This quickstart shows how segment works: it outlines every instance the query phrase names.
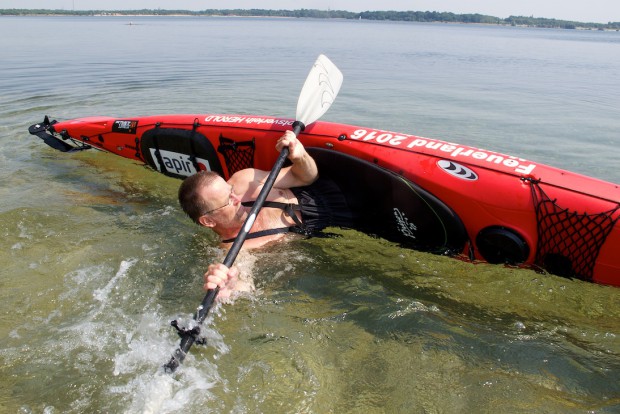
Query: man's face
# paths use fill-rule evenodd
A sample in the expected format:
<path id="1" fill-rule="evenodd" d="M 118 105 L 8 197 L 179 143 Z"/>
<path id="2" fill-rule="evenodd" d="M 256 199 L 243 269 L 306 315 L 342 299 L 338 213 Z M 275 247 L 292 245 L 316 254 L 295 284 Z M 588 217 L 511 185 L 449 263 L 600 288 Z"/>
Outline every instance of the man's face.
<path id="1" fill-rule="evenodd" d="M 236 219 L 240 210 L 240 197 L 234 193 L 234 188 L 220 177 L 209 185 L 202 188 L 201 195 L 210 209 L 203 214 L 216 223 L 228 223 Z"/>

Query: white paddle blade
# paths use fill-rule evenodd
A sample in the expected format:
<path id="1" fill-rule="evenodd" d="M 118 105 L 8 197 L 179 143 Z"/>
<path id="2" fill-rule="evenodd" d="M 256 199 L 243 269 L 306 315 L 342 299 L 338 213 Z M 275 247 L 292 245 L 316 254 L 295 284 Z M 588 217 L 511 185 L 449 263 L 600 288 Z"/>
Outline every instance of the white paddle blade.
<path id="1" fill-rule="evenodd" d="M 329 108 L 334 101 L 339 91 L 343 81 L 343 76 L 340 70 L 325 56 L 321 54 L 317 59 L 312 68 L 305 82 L 299 97 L 296 114 L 296 120 L 301 122 L 305 125 L 310 124 L 319 119 Z"/>

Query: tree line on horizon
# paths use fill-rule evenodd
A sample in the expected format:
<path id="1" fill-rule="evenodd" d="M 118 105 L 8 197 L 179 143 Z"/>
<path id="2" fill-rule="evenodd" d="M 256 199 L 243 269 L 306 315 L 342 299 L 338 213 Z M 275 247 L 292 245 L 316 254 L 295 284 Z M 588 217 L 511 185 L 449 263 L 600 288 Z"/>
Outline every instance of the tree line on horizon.
<path id="1" fill-rule="evenodd" d="M 0 9 L 0 15 L 67 15 L 82 16 L 105 15 L 162 15 L 215 16 L 266 17 L 317 18 L 330 18 L 360 20 L 376 20 L 422 22 L 465 23 L 506 25 L 545 28 L 575 29 L 580 28 L 602 30 L 620 30 L 620 22 L 592 23 L 522 16 L 511 16 L 507 18 L 500 18 L 492 16 L 479 14 L 457 14 L 450 12 L 424 11 L 367 11 L 358 13 L 339 10 L 319 10 L 309 9 L 287 10 L 249 9 L 210 9 L 199 11 L 152 9 L 128 10 L 118 10 L 114 11 L 106 10 L 71 10 L 21 9 Z"/>

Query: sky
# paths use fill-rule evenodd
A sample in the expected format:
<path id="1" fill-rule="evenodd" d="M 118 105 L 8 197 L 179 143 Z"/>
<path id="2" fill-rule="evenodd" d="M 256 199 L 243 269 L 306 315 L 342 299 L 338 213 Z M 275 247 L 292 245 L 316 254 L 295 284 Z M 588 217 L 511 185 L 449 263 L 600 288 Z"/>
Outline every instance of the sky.
<path id="1" fill-rule="evenodd" d="M 354 12 L 378 10 L 397 10 L 432 11 L 451 12 L 459 14 L 468 13 L 477 13 L 504 18 L 512 15 L 542 17 L 585 22 L 606 23 L 620 21 L 620 0 L 449 0 L 385 0 L 379 1 L 361 0 L 188 0 L 0 0 L 0 9 L 21 8 L 34 9 L 101 10 L 148 9 L 172 9 L 193 10 L 216 9 L 294 9 L 345 10 Z"/>

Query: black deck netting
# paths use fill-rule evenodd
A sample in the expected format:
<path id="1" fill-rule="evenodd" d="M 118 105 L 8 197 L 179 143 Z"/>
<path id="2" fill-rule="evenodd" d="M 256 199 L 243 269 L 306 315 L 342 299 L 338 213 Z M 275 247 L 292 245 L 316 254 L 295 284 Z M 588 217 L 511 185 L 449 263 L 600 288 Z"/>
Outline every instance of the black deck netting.
<path id="1" fill-rule="evenodd" d="M 579 213 L 562 207 L 554 200 L 550 199 L 542 189 L 538 182 L 530 181 L 531 189 L 536 213 L 538 240 L 535 264 L 554 274 L 567 277 L 574 277 L 585 280 L 591 280 L 598 255 L 607 237 L 620 217 L 617 213 L 620 209 L 620 204 L 610 210 L 593 214 Z"/>
<path id="2" fill-rule="evenodd" d="M 253 167 L 254 163 L 254 155 L 255 143 L 253 138 L 251 141 L 237 142 L 228 138 L 221 136 L 219 137 L 220 143 L 218 150 L 224 156 L 229 175 L 231 175 L 240 170 Z"/>

